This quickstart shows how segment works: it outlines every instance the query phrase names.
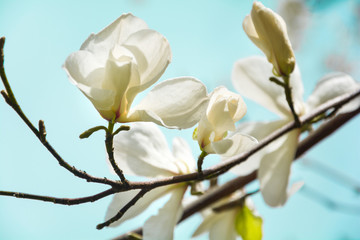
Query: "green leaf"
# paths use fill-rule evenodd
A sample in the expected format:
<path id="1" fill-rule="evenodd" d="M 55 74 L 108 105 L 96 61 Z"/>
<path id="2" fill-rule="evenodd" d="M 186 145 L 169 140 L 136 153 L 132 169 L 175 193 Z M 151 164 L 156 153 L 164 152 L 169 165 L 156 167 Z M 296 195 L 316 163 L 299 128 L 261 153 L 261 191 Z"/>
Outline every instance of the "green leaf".
<path id="1" fill-rule="evenodd" d="M 257 216 L 245 205 L 237 214 L 235 221 L 235 226 L 237 233 L 241 236 L 243 240 L 261 240 L 262 238 L 262 224 L 263 222 L 261 217 Z"/>

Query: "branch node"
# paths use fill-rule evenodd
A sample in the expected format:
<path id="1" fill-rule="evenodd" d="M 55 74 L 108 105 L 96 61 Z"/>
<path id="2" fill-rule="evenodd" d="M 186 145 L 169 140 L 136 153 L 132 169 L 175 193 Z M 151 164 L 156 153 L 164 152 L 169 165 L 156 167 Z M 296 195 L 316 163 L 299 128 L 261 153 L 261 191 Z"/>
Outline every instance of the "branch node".
<path id="1" fill-rule="evenodd" d="M 46 142 L 46 137 L 47 133 L 45 127 L 44 121 L 43 120 L 39 120 L 39 136 L 40 140 L 42 143 Z"/>
<path id="2" fill-rule="evenodd" d="M 3 68 L 4 66 L 4 52 L 3 50 L 5 42 L 5 37 L 1 37 L 0 40 L 0 68 Z"/>
<path id="3" fill-rule="evenodd" d="M 8 105 L 12 106 L 12 103 L 10 98 L 5 90 L 3 90 L 2 89 L 1 94 L 5 100 L 7 104 L 10 104 Z"/>

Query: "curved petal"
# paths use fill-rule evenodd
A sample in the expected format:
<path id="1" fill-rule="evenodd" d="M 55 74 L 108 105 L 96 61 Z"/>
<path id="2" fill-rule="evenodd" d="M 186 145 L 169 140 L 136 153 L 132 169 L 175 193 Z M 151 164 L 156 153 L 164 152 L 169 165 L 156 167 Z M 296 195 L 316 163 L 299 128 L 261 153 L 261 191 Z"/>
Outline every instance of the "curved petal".
<path id="1" fill-rule="evenodd" d="M 132 52 L 136 59 L 139 69 L 141 80 L 139 87 L 139 91 L 143 91 L 156 82 L 164 72 L 171 60 L 172 55 L 169 43 L 165 37 L 159 33 L 153 30 L 147 29 L 136 32 L 131 35 L 124 43 L 124 47 L 128 48 Z"/>
<path id="2" fill-rule="evenodd" d="M 239 121 L 246 113 L 247 109 L 245 104 L 243 100 L 239 94 L 236 94 L 228 90 L 224 87 L 220 86 L 215 89 L 214 90 L 209 97 L 210 99 L 206 114 L 209 121 L 212 124 L 214 131 L 223 135 L 226 131 L 235 131 L 235 122 Z"/>
<path id="3" fill-rule="evenodd" d="M 242 25 L 245 32 L 250 39 L 266 56 L 270 56 L 271 54 L 270 49 L 266 47 L 266 46 L 263 41 L 260 40 L 253 21 L 251 15 L 247 15 L 244 19 Z"/>
<path id="4" fill-rule="evenodd" d="M 344 73 L 336 72 L 338 73 L 332 73 L 328 74 L 321 79 L 317 84 L 314 90 L 308 99 L 307 103 L 310 111 L 315 108 L 326 102 L 344 94 L 352 92 L 360 88 L 360 85 L 350 76 Z M 341 109 L 341 111 L 349 111 L 353 110 L 360 105 L 360 99 L 359 96 L 356 100 L 352 101 Z"/>
<path id="5" fill-rule="evenodd" d="M 210 231 L 210 230 L 214 224 L 218 221 L 221 221 L 221 216 L 220 214 L 216 214 L 211 211 L 208 215 L 204 217 L 203 221 L 201 223 L 195 231 L 192 236 L 192 237 L 196 237 L 205 233 L 206 232 Z"/>
<path id="6" fill-rule="evenodd" d="M 130 35 L 143 29 L 147 29 L 148 27 L 146 23 L 141 19 L 136 17 L 129 13 L 122 15 L 117 19 L 98 33 L 96 34 L 91 34 L 87 39 L 81 46 L 80 50 L 84 50 L 89 51 L 96 55 L 100 62 L 105 62 L 108 57 L 110 51 L 116 44 L 121 45 L 124 41 L 128 39 Z"/>
<path id="7" fill-rule="evenodd" d="M 260 189 L 265 202 L 270 206 L 280 206 L 284 205 L 287 200 L 289 196 L 287 189 L 289 178 L 291 165 L 295 155 L 298 143 L 298 138 L 300 133 L 300 129 L 296 129 L 283 136 L 279 139 L 271 143 L 272 147 L 277 149 L 269 152 L 262 158 L 258 172 L 258 178 L 260 182 Z"/>
<path id="8" fill-rule="evenodd" d="M 129 121 L 150 121 L 169 128 L 188 128 L 194 126 L 200 119 L 206 108 L 208 101 L 207 91 L 205 85 L 195 78 L 189 77 L 182 77 L 180 78 L 170 79 L 156 85 L 141 102 L 130 111 L 129 116 Z"/>
<path id="9" fill-rule="evenodd" d="M 278 120 L 280 121 L 266 122 L 250 122 L 242 123 L 238 126 L 237 131 L 246 134 L 253 136 L 260 141 L 266 137 L 274 131 L 280 128 L 288 122 L 285 120 Z M 230 171 L 240 176 L 244 176 L 249 174 L 258 169 L 260 164 L 261 160 L 268 151 L 275 151 L 277 146 L 273 146 L 270 144 L 250 157 L 249 159 L 242 163 L 232 168 Z M 222 160 L 226 160 L 226 158 Z"/>
<path id="10" fill-rule="evenodd" d="M 103 76 L 104 73 L 105 63 L 100 63 L 96 57 L 92 53 L 85 51 L 79 51 L 72 53 L 68 56 L 63 65 L 63 68 L 66 72 L 68 76 L 70 81 L 75 85 L 79 83 L 91 87 L 101 88 L 99 80 L 98 82 L 98 78 Z"/>
<path id="11" fill-rule="evenodd" d="M 236 238 L 235 223 L 235 217 L 236 211 L 232 210 L 220 213 L 215 213 L 213 212 L 204 218 L 203 222 L 202 222 L 193 234 L 192 237 L 196 237 L 208 231 L 209 233 L 209 239 L 212 240 L 224 239 L 229 240 L 235 240 Z"/>
<path id="12" fill-rule="evenodd" d="M 235 88 L 240 94 L 256 102 L 271 111 L 283 117 L 291 117 L 291 112 L 286 101 L 284 90 L 282 87 L 270 81 L 269 78 L 273 76 L 272 71 L 272 65 L 263 57 L 256 56 L 238 60 L 234 65 L 232 76 L 232 81 Z M 303 99 L 302 101 L 303 87 L 299 70 L 296 66 L 294 71 L 290 77 L 290 85 L 292 86 L 295 109 L 297 113 L 301 113 L 303 110 Z"/>
<path id="13" fill-rule="evenodd" d="M 253 147 L 254 145 L 258 143 L 258 141 L 253 137 L 248 135 L 242 134 L 243 133 L 237 131 L 233 133 L 224 139 L 216 142 L 212 142 L 211 145 L 213 149 L 215 152 L 223 157 L 230 157 L 247 151 Z"/>
<path id="14" fill-rule="evenodd" d="M 152 123 L 134 123 L 131 127 L 129 131 L 122 131 L 114 137 L 114 154 L 115 160 L 120 168 L 127 174 L 150 177 L 167 176 L 171 176 L 178 173 L 178 169 L 174 162 L 174 158 L 169 150 L 165 137 L 157 126 Z"/>
<path id="15" fill-rule="evenodd" d="M 174 156 L 176 160 L 175 164 L 177 164 L 180 173 L 184 174 L 193 172 L 196 170 L 195 161 L 192 154 L 190 147 L 184 139 L 178 137 L 173 139 L 173 147 L 172 151 Z"/>
<path id="16" fill-rule="evenodd" d="M 168 193 L 174 186 L 163 186 L 165 187 L 160 187 L 152 190 L 144 195 L 143 197 L 138 200 L 134 206 L 130 207 L 128 211 L 123 215 L 121 219 L 117 221 L 110 225 L 110 227 L 115 227 L 128 220 L 135 217 L 145 211 L 148 206 L 154 201 Z M 140 190 L 132 190 L 124 192 L 115 194 L 107 210 L 105 218 L 107 220 L 111 218 L 117 214 L 127 203 L 133 199 Z"/>
<path id="17" fill-rule="evenodd" d="M 126 103 L 123 98 L 131 81 L 136 81 L 139 77 L 137 70 L 133 63 L 130 61 L 124 61 L 122 62 L 109 59 L 106 65 L 106 70 L 102 84 L 102 89 L 114 90 L 116 94 L 113 98 L 113 105 L 107 106 L 113 113 L 112 117 L 116 116 L 117 119 L 121 114 L 125 112 L 126 108 Z"/>
<path id="18" fill-rule="evenodd" d="M 159 210 L 157 215 L 150 217 L 145 223 L 143 227 L 143 238 L 147 240 L 169 240 L 173 239 L 173 235 L 174 229 L 182 214 L 183 208 L 181 203 L 185 192 L 187 187 L 180 187 L 175 189 L 171 192 L 171 196 L 168 202 Z"/>
<path id="19" fill-rule="evenodd" d="M 236 211 L 228 211 L 226 212 L 218 214 L 222 216 L 220 216 L 220 220 L 213 224 L 209 232 L 209 240 L 215 240 L 222 239 L 231 240 L 235 240 L 237 235 L 235 229 L 235 217 Z"/>

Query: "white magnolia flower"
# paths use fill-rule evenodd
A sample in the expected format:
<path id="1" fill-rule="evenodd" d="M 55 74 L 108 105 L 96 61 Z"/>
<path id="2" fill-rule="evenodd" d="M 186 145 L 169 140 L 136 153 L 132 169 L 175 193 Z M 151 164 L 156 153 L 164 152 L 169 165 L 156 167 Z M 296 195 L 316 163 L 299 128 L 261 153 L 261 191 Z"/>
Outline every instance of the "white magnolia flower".
<path id="1" fill-rule="evenodd" d="M 155 124 L 151 123 L 134 123 L 131 127 L 131 131 L 122 132 L 116 135 L 114 141 L 114 148 L 115 160 L 124 172 L 126 174 L 149 177 L 149 178 L 173 176 L 190 173 L 196 171 L 195 161 L 193 158 L 190 148 L 184 140 L 180 138 L 175 138 L 173 142 L 173 148 L 172 153 L 169 149 L 165 137 Z M 136 216 L 146 209 L 155 200 L 167 194 L 171 194 L 170 198 L 166 204 L 161 208 L 157 214 L 149 218 L 145 223 L 143 227 L 143 232 L 144 240 L 168 240 L 173 239 L 173 232 L 176 224 L 182 215 L 183 210 L 181 202 L 188 185 L 184 183 L 177 184 L 159 187 L 147 193 L 133 206 L 127 211 L 121 219 L 109 226 L 115 227 L 123 222 Z M 106 214 L 106 220 L 112 217 L 140 191 L 138 189 L 115 194 Z"/>
<path id="2" fill-rule="evenodd" d="M 295 58 L 287 32 L 286 25 L 283 19 L 276 13 L 270 9 L 265 7 L 262 3 L 255 1 L 251 10 L 251 14 L 246 16 L 243 22 L 243 29 L 256 46 L 262 50 L 267 57 L 268 61 L 273 64 L 274 74 L 281 76 L 289 76 L 293 72 L 295 65 Z"/>
<path id="3" fill-rule="evenodd" d="M 199 123 L 196 136 L 199 145 L 202 150 L 208 153 L 214 153 L 231 156 L 246 150 L 257 142 L 254 138 L 234 131 L 236 130 L 235 123 L 241 119 L 246 113 L 246 106 L 240 95 L 229 91 L 224 87 L 217 87 L 210 95 L 210 100 L 206 110 Z M 233 132 L 227 136 L 229 130 Z"/>
<path id="4" fill-rule="evenodd" d="M 153 85 L 161 76 L 171 60 L 171 50 L 167 39 L 159 33 L 150 29 L 144 21 L 130 14 L 124 14 L 97 34 L 91 34 L 78 51 L 71 54 L 66 60 L 63 66 L 71 82 L 78 87 L 93 104 L 102 117 L 110 121 L 114 119 L 118 122 L 151 121 L 164 126 L 178 128 L 189 128 L 198 122 L 208 100 L 205 86 L 197 79 L 190 77 L 183 77 L 167 80 L 155 86 L 150 92 L 137 106 L 130 108 L 136 95 Z"/>
<path id="5" fill-rule="evenodd" d="M 249 57 L 251 58 L 241 59 L 235 63 L 232 75 L 232 80 L 235 87 L 242 95 L 256 102 L 281 117 L 281 120 L 269 122 L 250 122 L 239 125 L 239 131 L 249 134 L 260 140 L 264 138 L 274 131 L 294 120 L 291 111 L 287 104 L 283 88 L 280 86 L 269 81 L 269 77 L 272 76 L 272 66 L 263 57 Z M 261 192 L 266 203 L 271 206 L 279 206 L 285 204 L 287 198 L 299 188 L 300 184 L 294 184 L 291 190 L 287 191 L 290 169 L 293 160 L 296 152 L 298 142 L 298 138 L 301 132 L 301 129 L 294 129 L 270 144 L 254 155 L 247 161 L 236 167 L 234 171 L 241 175 L 249 173 L 258 168 L 258 176 Z M 341 95 L 359 89 L 360 85 L 349 76 L 343 73 L 336 73 L 330 74 L 321 79 L 306 103 L 302 99 L 303 91 L 303 87 L 299 70 L 296 66 L 294 71 L 290 77 L 290 84 L 292 88 L 293 99 L 296 113 L 301 116 L 329 100 Z M 358 98 L 342 108 L 341 111 L 349 111 L 360 105 L 360 99 Z"/>

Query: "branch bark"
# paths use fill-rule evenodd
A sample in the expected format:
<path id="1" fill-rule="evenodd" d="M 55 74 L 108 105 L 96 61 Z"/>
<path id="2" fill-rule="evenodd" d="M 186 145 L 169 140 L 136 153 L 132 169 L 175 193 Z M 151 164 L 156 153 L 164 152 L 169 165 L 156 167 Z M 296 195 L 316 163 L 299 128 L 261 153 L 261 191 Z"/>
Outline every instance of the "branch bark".
<path id="1" fill-rule="evenodd" d="M 51 202 L 55 204 L 68 205 L 76 205 L 84 203 L 93 202 L 108 196 L 114 194 L 115 192 L 113 188 L 111 188 L 107 190 L 91 196 L 79 198 L 60 198 L 48 196 L 45 196 L 30 194 L 18 192 L 4 191 L 0 191 L 0 196 L 8 196 L 18 198 L 27 199 L 38 200 L 47 202 Z"/>

